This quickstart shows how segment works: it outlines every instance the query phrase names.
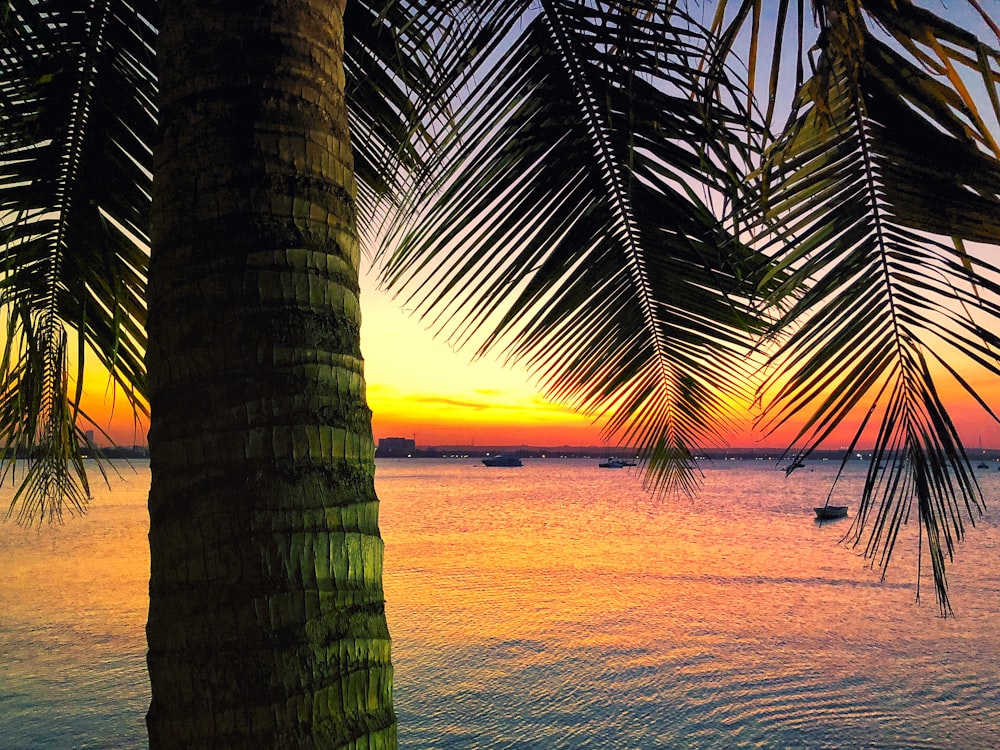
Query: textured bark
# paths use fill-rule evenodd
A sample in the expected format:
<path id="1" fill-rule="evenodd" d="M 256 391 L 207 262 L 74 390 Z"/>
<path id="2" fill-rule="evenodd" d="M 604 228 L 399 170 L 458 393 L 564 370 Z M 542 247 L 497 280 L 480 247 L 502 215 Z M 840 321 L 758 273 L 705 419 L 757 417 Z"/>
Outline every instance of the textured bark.
<path id="1" fill-rule="evenodd" d="M 147 629 L 152 698 L 147 720 L 151 748 L 388 748 L 396 745 L 391 693 L 390 646 L 381 587 L 382 555 L 373 482 L 374 450 L 359 345 L 358 263 L 352 159 L 347 130 L 342 67 L 344 0 L 166 0 L 159 43 L 161 140 L 155 158 L 148 364 L 151 392 L 150 609 Z"/>

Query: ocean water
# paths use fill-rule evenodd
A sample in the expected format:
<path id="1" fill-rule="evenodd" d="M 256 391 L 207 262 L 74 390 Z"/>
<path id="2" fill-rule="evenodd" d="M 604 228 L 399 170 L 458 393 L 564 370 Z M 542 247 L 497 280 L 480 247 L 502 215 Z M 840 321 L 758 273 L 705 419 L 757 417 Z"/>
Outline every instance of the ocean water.
<path id="1" fill-rule="evenodd" d="M 527 459 L 519 469 L 486 468 L 475 460 L 379 460 L 377 477 L 386 554 L 385 585 L 395 667 L 400 746 L 413 749 L 902 748 L 993 749 L 1000 741 L 1000 471 L 979 472 L 989 511 L 959 548 L 949 574 L 955 618 L 939 618 L 928 576 L 921 581 L 922 602 L 916 603 L 916 529 L 902 539 L 885 583 L 854 549 L 838 543 L 852 519 L 816 524 L 811 508 L 823 502 L 836 467 L 817 460 L 787 478 L 769 462 L 718 462 L 705 466 L 704 489 L 697 499 L 658 501 L 646 495 L 634 471 L 598 469 L 596 459 Z M 0 749 L 145 747 L 143 716 L 148 698 L 144 661 L 148 558 L 146 546 L 148 467 L 141 463 L 98 490 L 88 516 L 36 531 L 0 525 Z M 852 506 L 863 473 L 858 462 L 835 500 Z"/>

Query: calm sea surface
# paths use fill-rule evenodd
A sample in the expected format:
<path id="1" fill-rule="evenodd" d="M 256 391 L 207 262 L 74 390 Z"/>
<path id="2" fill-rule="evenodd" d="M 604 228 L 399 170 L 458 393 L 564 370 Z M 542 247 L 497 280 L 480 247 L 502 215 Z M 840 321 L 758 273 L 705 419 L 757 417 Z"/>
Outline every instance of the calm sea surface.
<path id="1" fill-rule="evenodd" d="M 923 602 L 915 605 L 916 534 L 908 534 L 884 584 L 855 551 L 838 544 L 851 519 L 818 525 L 810 508 L 824 499 L 836 466 L 818 461 L 787 478 L 769 462 L 719 462 L 705 467 L 705 489 L 697 500 L 652 501 L 630 471 L 598 469 L 596 460 L 526 460 L 523 469 L 491 469 L 469 460 L 380 460 L 377 477 L 386 554 L 385 584 L 393 646 L 401 747 L 414 749 L 589 748 L 936 748 L 984 750 L 1000 747 L 1000 470 L 979 471 L 990 512 L 961 545 L 949 576 L 956 618 L 939 618 L 929 578 L 922 581 Z M 0 525 L 0 748 L 145 748 L 143 717 L 148 699 L 144 660 L 148 565 L 146 545 L 148 466 L 140 464 L 97 492 L 90 515 L 38 531 Z M 861 472 L 860 462 L 839 496 L 852 507 Z"/>

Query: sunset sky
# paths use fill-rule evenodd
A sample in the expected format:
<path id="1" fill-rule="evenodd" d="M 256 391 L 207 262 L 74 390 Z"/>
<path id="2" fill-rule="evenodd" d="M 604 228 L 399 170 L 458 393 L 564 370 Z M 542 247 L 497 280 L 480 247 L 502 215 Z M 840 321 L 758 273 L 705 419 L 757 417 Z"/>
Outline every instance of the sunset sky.
<path id="1" fill-rule="evenodd" d="M 453 351 L 414 316 L 405 314 L 394 300 L 378 289 L 371 274 L 363 279 L 362 298 L 363 311 L 362 344 L 376 439 L 389 436 L 414 437 L 421 446 L 465 444 L 518 446 L 603 445 L 600 426 L 570 409 L 545 400 L 525 370 L 501 364 L 493 355 L 472 362 L 473 350 Z M 1000 447 L 1000 427 L 948 379 L 938 380 L 942 396 L 952 408 L 952 417 L 968 445 L 976 446 L 980 437 L 986 447 Z M 749 413 L 744 431 L 732 437 L 733 447 L 787 447 L 788 429 L 768 437 L 754 430 Z M 966 375 L 990 405 L 1000 405 L 1000 383 L 980 372 Z M 848 443 L 858 425 L 852 424 L 840 430 L 826 447 L 839 448 Z"/>
<path id="2" fill-rule="evenodd" d="M 475 445 L 484 446 L 603 446 L 600 425 L 568 408 L 545 400 L 525 370 L 503 365 L 492 356 L 472 362 L 473 350 L 454 351 L 415 317 L 405 314 L 389 295 L 377 289 L 372 274 L 362 279 L 362 344 L 375 439 L 393 436 L 415 438 L 419 446 Z M 134 425 L 126 400 L 107 391 L 106 380 L 94 376 L 88 383 L 92 413 L 105 415 L 114 402 L 114 418 L 100 417 L 100 423 L 120 445 L 145 444 L 145 425 Z M 941 394 L 953 406 L 952 414 L 967 445 L 976 446 L 981 438 L 985 447 L 1000 447 L 1000 428 L 975 404 L 949 384 Z M 744 432 L 733 436 L 730 444 L 739 447 L 787 447 L 786 433 L 766 437 L 752 430 L 749 417 Z M 974 372 L 969 378 L 989 403 L 1000 405 L 1000 384 Z M 844 429 L 825 447 L 836 448 L 846 445 L 856 425 Z"/>
<path id="3" fill-rule="evenodd" d="M 435 338 L 425 323 L 404 313 L 390 296 L 378 289 L 372 276 L 363 279 L 362 300 L 363 311 L 362 350 L 365 359 L 369 403 L 373 411 L 373 426 L 376 439 L 389 436 L 416 437 L 417 445 L 600 445 L 600 429 L 587 418 L 570 409 L 544 400 L 524 370 L 504 366 L 493 356 L 473 361 L 473 350 L 454 351 L 442 340 Z"/>
<path id="4" fill-rule="evenodd" d="M 600 424 L 570 408 L 547 400 L 525 369 L 502 363 L 492 354 L 475 361 L 473 348 L 455 351 L 424 322 L 400 309 L 402 304 L 377 287 L 374 271 L 362 275 L 362 350 L 375 439 L 393 437 L 414 438 L 420 447 L 463 445 L 492 446 L 605 446 Z M 146 424 L 135 422 L 124 398 L 108 389 L 106 376 L 91 373 L 85 386 L 91 398 L 85 407 L 118 445 L 146 444 Z M 1000 448 L 1000 426 L 942 371 L 936 384 L 967 447 Z M 729 446 L 787 448 L 793 435 L 789 427 L 769 436 L 753 428 L 753 413 L 748 410 L 743 429 L 730 437 Z M 1000 411 L 1000 380 L 980 370 L 964 370 L 962 374 L 990 406 Z M 858 426 L 853 422 L 840 428 L 823 447 L 834 449 L 847 446 Z M 98 444 L 108 443 L 98 435 Z"/>
<path id="5" fill-rule="evenodd" d="M 424 323 L 400 310 L 399 304 L 377 289 L 372 273 L 362 277 L 362 344 L 375 439 L 394 436 L 415 438 L 419 446 L 464 445 L 554 446 L 603 444 L 600 425 L 564 406 L 547 402 L 525 370 L 504 366 L 492 356 L 472 362 L 473 350 L 453 351 L 444 341 L 435 339 Z M 135 425 L 125 399 L 108 392 L 105 379 L 95 374 L 88 378 L 89 410 L 119 444 L 145 443 L 145 424 Z M 941 378 L 937 383 L 966 444 L 1000 448 L 1000 426 L 948 378 Z M 766 437 L 752 430 L 752 418 L 749 413 L 744 430 L 731 438 L 732 446 L 785 447 L 789 441 L 789 431 Z M 1000 408 L 1000 381 L 979 371 L 962 373 L 990 405 Z M 991 35 L 973 6 L 954 8 L 964 25 L 987 38 Z M 856 425 L 846 425 L 826 446 L 835 449 L 849 442 Z M 113 418 L 106 416 L 116 401 Z"/>

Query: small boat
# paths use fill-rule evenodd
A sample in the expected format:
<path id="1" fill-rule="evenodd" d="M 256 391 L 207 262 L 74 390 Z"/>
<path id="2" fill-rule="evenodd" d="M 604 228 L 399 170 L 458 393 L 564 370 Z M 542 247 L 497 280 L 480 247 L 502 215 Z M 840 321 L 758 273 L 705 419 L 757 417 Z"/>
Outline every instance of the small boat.
<path id="1" fill-rule="evenodd" d="M 839 518 L 847 516 L 848 506 L 842 506 L 826 505 L 828 506 L 816 507 L 814 508 L 817 518 L 821 520 Z"/>
<path id="2" fill-rule="evenodd" d="M 619 468 L 636 466 L 636 462 L 627 459 L 611 458 L 598 463 L 599 468 Z"/>
<path id="3" fill-rule="evenodd" d="M 490 456 L 482 459 L 482 463 L 489 467 L 519 467 L 523 466 L 521 459 L 516 453 L 501 453 L 494 456 Z"/>

